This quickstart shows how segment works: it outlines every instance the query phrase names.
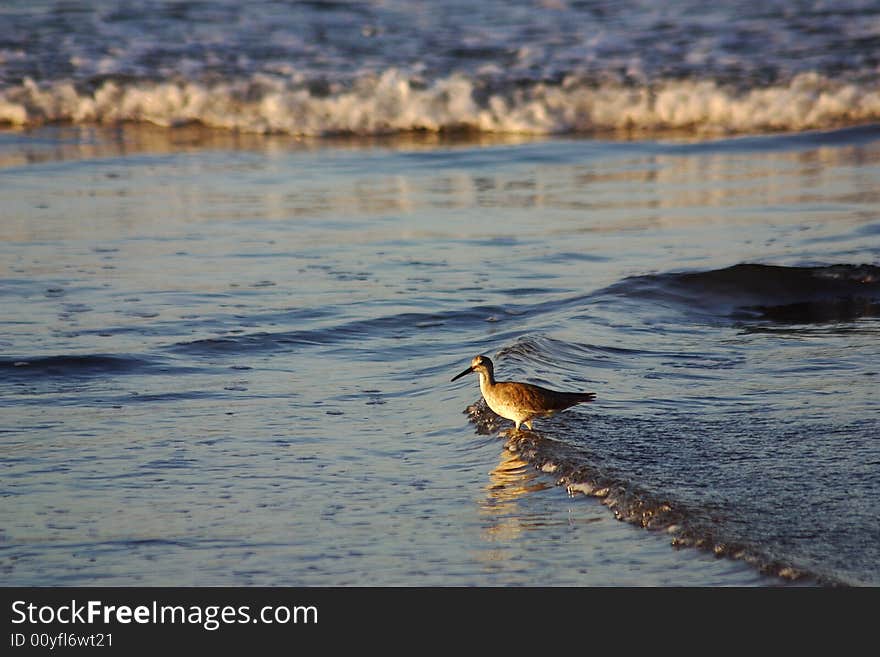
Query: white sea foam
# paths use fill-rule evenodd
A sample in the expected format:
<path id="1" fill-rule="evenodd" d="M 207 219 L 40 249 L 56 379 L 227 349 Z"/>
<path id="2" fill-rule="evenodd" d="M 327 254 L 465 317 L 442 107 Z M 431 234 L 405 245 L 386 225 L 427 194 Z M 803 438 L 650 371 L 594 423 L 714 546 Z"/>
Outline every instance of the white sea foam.
<path id="1" fill-rule="evenodd" d="M 468 130 L 497 133 L 558 134 L 566 133 L 687 131 L 699 135 L 818 129 L 880 121 L 880 84 L 843 83 L 815 73 L 800 74 L 786 84 L 736 91 L 713 81 L 664 81 L 641 87 L 628 87 L 617 83 L 589 84 L 570 77 L 559 84 L 535 83 L 521 87 L 509 86 L 488 92 L 481 83 L 462 75 L 452 75 L 428 84 L 416 84 L 395 68 L 378 75 L 360 78 L 354 85 L 314 93 L 296 80 L 257 75 L 245 80 L 207 84 L 189 81 L 171 82 L 106 81 L 90 91 L 79 90 L 70 82 L 38 84 L 29 79 L 0 91 L 0 123 L 26 127 L 51 122 L 93 123 L 146 122 L 166 127 L 195 122 L 211 127 L 247 132 L 318 136 L 334 134 L 378 135 L 412 131 Z"/>

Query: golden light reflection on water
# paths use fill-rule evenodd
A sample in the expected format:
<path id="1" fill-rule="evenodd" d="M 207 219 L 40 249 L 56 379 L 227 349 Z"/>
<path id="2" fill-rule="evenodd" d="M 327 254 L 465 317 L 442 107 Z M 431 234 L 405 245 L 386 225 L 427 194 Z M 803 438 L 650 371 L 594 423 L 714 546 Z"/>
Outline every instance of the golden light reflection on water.
<path id="1" fill-rule="evenodd" d="M 0 130 L 0 170 L 42 163 L 109 159 L 101 169 L 84 169 L 77 189 L 40 190 L 40 194 L 27 199 L 28 188 L 19 189 L 8 213 L 32 216 L 34 208 L 51 220 L 54 207 L 98 203 L 119 205 L 112 213 L 120 223 L 141 221 L 131 213 L 146 207 L 150 217 L 164 217 L 182 225 L 205 220 L 268 220 L 297 224 L 299 241 L 310 242 L 314 230 L 323 231 L 325 220 L 342 218 L 356 230 L 338 231 L 337 239 L 360 243 L 365 239 L 476 238 L 470 222 L 457 226 L 453 215 L 483 207 L 494 213 L 520 212 L 504 225 L 515 232 L 540 231 L 542 235 L 577 232 L 601 233 L 660 228 L 687 228 L 711 224 L 748 225 L 762 221 L 799 223 L 800 213 L 781 217 L 771 209 L 799 204 L 816 213 L 832 205 L 874 204 L 880 202 L 875 173 L 880 162 L 880 140 L 830 147 L 832 143 L 769 151 L 743 149 L 734 139 L 716 144 L 646 143 L 644 149 L 614 151 L 614 144 L 574 139 L 563 140 L 562 160 L 542 160 L 540 141 L 519 136 L 414 134 L 382 139 L 299 139 L 288 136 L 247 135 L 190 126 L 173 129 L 126 125 L 117 127 L 55 127 L 29 133 Z M 497 166 L 492 151 L 481 152 L 480 147 L 506 147 L 524 145 L 523 160 L 515 166 Z M 372 171 L 369 158 L 370 150 L 401 152 L 401 161 L 380 176 Z M 175 155 L 198 152 L 206 155 L 188 160 L 122 162 L 135 155 Z M 215 173 L 227 173 L 242 184 L 229 189 L 204 184 Z M 443 151 L 464 147 L 469 155 L 451 166 Z M 47 238 L 30 225 L 13 239 L 24 241 Z M 210 151 L 233 151 L 243 156 L 221 160 L 210 157 Z M 321 160 L 296 158 L 298 152 L 322 151 Z M 65 221 L 51 227 L 50 234 L 64 239 Z M 163 205 L 148 208 L 158 189 L 162 189 Z M 555 222 L 534 222 L 534 217 L 552 214 Z M 139 197 L 133 207 L 125 202 L 132 194 Z M 497 155 L 504 162 L 511 160 L 506 151 Z M 164 173 L 175 171 L 172 185 Z"/>
<path id="2" fill-rule="evenodd" d="M 531 464 L 521 458 L 518 452 L 509 450 L 509 442 L 502 451 L 498 465 L 489 472 L 490 480 L 486 487 L 487 498 L 482 508 L 494 511 L 509 509 L 519 498 L 528 493 L 546 489 L 551 486 L 547 482 L 539 481 L 539 474 Z"/>
<path id="3" fill-rule="evenodd" d="M 535 522 L 535 518 L 529 519 L 520 512 L 518 501 L 525 495 L 553 487 L 551 483 L 541 480 L 540 475 L 531 464 L 522 459 L 516 451 L 511 451 L 512 442 L 508 442 L 502 451 L 498 465 L 489 472 L 489 481 L 485 487 L 486 497 L 481 504 L 480 509 L 483 516 L 489 521 L 484 530 L 484 536 L 488 542 L 505 542 L 518 536 Z"/>
<path id="4" fill-rule="evenodd" d="M 477 133 L 406 133 L 398 135 L 366 137 L 300 137 L 278 134 L 252 134 L 206 127 L 197 123 L 168 128 L 147 124 L 120 123 L 116 125 L 59 125 L 29 129 L 0 126 L 0 168 L 0 169 L 50 162 L 91 159 L 143 154 L 172 154 L 205 150 L 240 150 L 283 155 L 292 151 L 359 150 L 378 148 L 395 150 L 430 151 L 440 147 L 512 145 L 539 141 L 545 138 L 535 136 Z"/>
<path id="5" fill-rule="evenodd" d="M 531 535 L 554 527 L 561 531 L 588 523 L 600 522 L 605 519 L 605 510 L 594 513 L 589 507 L 579 506 L 579 511 L 569 508 L 562 515 L 556 502 L 546 505 L 541 492 L 557 489 L 553 479 L 540 471 L 520 456 L 519 446 L 522 436 L 512 435 L 505 442 L 496 466 L 488 473 L 489 478 L 484 488 L 485 496 L 478 505 L 483 524 L 481 534 L 486 546 L 474 554 L 474 558 L 482 563 L 490 570 L 502 569 L 528 554 L 532 539 Z"/>

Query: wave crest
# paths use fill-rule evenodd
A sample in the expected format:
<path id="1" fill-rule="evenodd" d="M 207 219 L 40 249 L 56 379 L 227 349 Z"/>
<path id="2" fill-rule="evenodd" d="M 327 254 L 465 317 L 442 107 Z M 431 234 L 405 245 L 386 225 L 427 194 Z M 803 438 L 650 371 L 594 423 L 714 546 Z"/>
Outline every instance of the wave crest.
<path id="1" fill-rule="evenodd" d="M 349 86 L 310 83 L 296 77 L 282 79 L 259 74 L 247 79 L 214 82 L 106 79 L 87 89 L 65 80 L 41 85 L 29 79 L 0 91 L 0 124 L 31 126 L 54 122 L 93 123 L 144 122 L 167 127 L 191 123 L 249 133 L 276 133 L 300 136 L 377 135 L 419 131 L 466 131 L 527 134 L 684 132 L 702 135 L 825 129 L 880 120 L 880 85 L 837 81 L 815 73 L 800 74 L 784 85 L 736 90 L 712 80 L 669 80 L 645 86 L 627 86 L 617 82 L 597 83 L 571 76 L 558 83 L 536 82 L 498 85 L 456 74 L 427 83 L 411 79 L 395 68 L 378 75 L 362 77 Z"/>
<path id="2" fill-rule="evenodd" d="M 700 309 L 715 315 L 728 315 L 741 319 L 755 318 L 800 323 L 855 320 L 859 317 L 880 317 L 880 267 L 868 264 L 858 265 L 843 264 L 824 266 L 791 267 L 757 264 L 739 264 L 724 269 L 681 273 L 669 273 L 631 277 L 613 285 L 604 292 L 639 299 L 649 299 L 690 309 Z"/>

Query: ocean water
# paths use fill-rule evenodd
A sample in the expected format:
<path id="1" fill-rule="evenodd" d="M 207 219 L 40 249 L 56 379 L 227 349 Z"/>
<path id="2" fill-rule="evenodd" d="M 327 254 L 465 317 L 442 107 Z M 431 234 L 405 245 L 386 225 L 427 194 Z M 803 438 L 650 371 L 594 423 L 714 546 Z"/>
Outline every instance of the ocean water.
<path id="1" fill-rule="evenodd" d="M 880 471 L 880 156 L 879 11 L 875 3 L 683 3 L 657 10 L 653 3 L 248 3 L 43 3 L 8 3 L 0 11 L 0 336 L 0 571 L 5 585 L 878 585 Z M 598 398 L 515 433 L 481 403 L 475 376 L 449 382 L 479 352 L 494 358 L 498 377 L 596 393 Z"/>
<path id="2" fill-rule="evenodd" d="M 174 2 L 155 0 L 134 4 L 117 0 L 73 1 L 8 0 L 0 9 L 0 123 L 27 126 L 62 121 L 85 124 L 131 121 L 173 126 L 192 122 L 246 132 L 306 135 L 345 134 L 371 135 L 413 130 L 457 130 L 538 134 L 619 132 L 641 135 L 662 129 L 709 135 L 774 130 L 821 129 L 880 119 L 880 7 L 872 0 L 789 0 L 655 3 L 649 1 L 487 0 L 483 2 L 388 0 L 356 2 Z"/>

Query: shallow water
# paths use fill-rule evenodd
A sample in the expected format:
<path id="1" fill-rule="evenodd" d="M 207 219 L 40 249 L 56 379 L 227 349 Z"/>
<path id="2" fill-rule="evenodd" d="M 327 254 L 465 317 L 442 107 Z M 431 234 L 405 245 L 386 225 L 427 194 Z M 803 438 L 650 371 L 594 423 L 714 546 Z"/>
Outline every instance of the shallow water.
<path id="1" fill-rule="evenodd" d="M 2 446 L 0 565 L 8 584 L 696 584 L 776 584 L 790 581 L 877 584 L 880 472 L 877 388 L 880 131 L 876 127 L 713 141 L 548 139 L 315 141 L 211 133 L 201 130 L 153 131 L 131 126 L 124 129 L 57 127 L 0 134 L 0 289 L 6 309 L 0 325 L 0 439 Z M 475 379 L 449 382 L 478 352 L 494 358 L 498 377 L 598 392 L 597 402 L 568 411 L 509 441 L 496 435 L 505 426 L 481 406 Z"/>

